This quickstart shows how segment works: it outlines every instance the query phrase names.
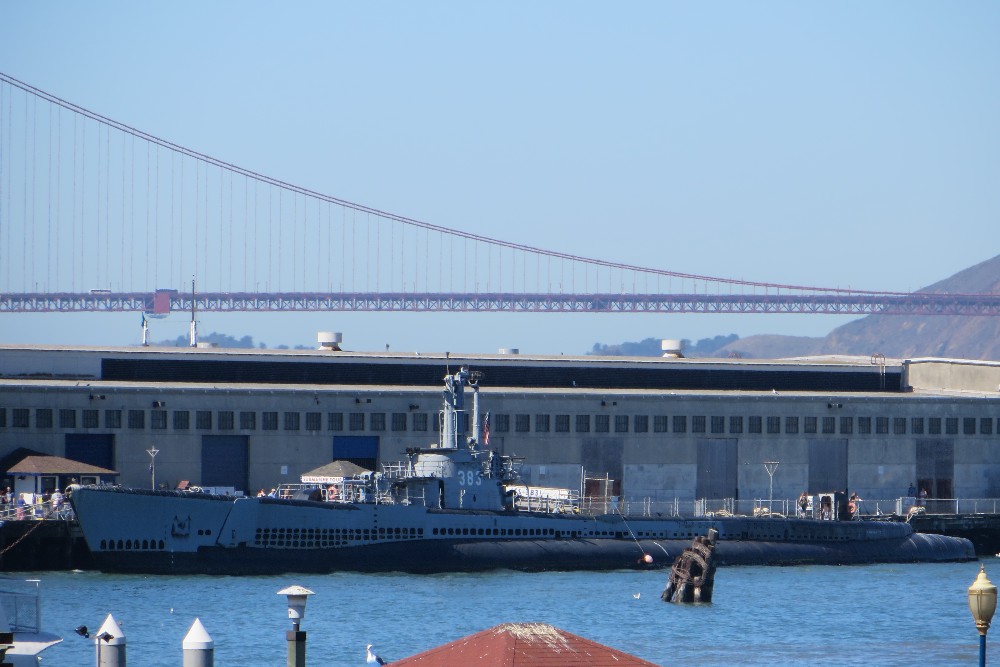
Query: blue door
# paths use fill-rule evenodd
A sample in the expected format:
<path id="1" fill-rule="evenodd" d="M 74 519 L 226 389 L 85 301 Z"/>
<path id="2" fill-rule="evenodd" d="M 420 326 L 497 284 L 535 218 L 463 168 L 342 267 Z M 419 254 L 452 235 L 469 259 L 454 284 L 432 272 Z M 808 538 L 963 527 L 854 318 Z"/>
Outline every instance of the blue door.
<path id="1" fill-rule="evenodd" d="M 65 435 L 65 458 L 110 470 L 115 470 L 114 445 L 114 434 L 90 434 L 70 433 Z"/>
<path id="2" fill-rule="evenodd" d="M 248 487 L 248 436 L 236 435 L 204 435 L 202 439 L 202 468 L 200 486 L 214 486 L 233 487 L 237 490 L 246 491 Z"/>
<path id="3" fill-rule="evenodd" d="M 377 470 L 379 443 L 379 436 L 333 436 L 332 460 L 344 460 L 349 461 L 368 470 Z"/>

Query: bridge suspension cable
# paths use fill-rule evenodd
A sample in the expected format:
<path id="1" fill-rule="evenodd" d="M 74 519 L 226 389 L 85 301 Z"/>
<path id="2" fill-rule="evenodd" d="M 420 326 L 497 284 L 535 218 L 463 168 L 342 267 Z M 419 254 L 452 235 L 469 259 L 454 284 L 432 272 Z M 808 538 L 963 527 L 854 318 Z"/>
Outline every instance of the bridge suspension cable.
<path id="1" fill-rule="evenodd" d="M 905 293 L 814 287 L 702 275 L 579 256 L 441 226 L 320 193 L 196 151 L 107 117 L 0 73 L 0 289 L 0 310 L 130 309 L 136 294 L 148 300 L 156 289 L 182 290 L 195 275 L 204 300 L 199 309 L 296 309 L 310 303 L 321 309 L 491 310 L 673 312 L 891 312 L 912 309 L 915 301 Z M 95 298 L 49 298 L 58 295 L 83 295 Z M 937 311 L 954 307 L 936 304 Z"/>

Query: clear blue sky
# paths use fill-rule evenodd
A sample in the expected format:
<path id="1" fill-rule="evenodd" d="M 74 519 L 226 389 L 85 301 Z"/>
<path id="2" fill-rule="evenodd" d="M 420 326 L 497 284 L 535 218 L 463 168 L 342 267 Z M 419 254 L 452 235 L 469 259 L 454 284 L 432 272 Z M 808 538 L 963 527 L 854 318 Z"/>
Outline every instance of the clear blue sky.
<path id="1" fill-rule="evenodd" d="M 0 70 L 76 104 L 187 147 L 309 189 L 427 222 L 562 252 L 677 271 L 791 284 L 894 290 L 914 290 L 1000 253 L 1000 2 L 417 3 L 103 2 L 5 2 L 0 4 Z M 343 330 L 349 349 L 488 351 L 504 346 L 529 352 L 582 353 L 598 342 L 753 333 L 823 334 L 846 320 L 829 316 L 475 315 L 380 314 L 206 315 L 200 329 L 242 335 L 270 344 L 313 344 L 316 330 Z M 47 316 L 0 315 L 0 342 L 138 342 L 138 317 L 99 314 Z M 186 330 L 184 316 L 154 323 L 153 339 L 173 338 Z"/>

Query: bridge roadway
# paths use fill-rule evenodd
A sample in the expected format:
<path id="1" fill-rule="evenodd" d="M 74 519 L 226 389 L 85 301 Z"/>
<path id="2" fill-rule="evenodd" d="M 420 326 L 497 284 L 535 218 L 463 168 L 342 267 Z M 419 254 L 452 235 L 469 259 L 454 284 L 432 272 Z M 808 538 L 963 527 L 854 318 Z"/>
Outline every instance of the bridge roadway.
<path id="1" fill-rule="evenodd" d="M 120 293 L 96 291 L 83 293 L 0 293 L 0 312 L 42 313 L 47 312 L 143 312 L 154 315 L 164 315 L 176 311 L 238 312 L 303 311 L 469 312 L 700 313 L 783 313 L 787 314 L 1000 316 L 1000 294 L 863 293 L 747 294 L 630 294 L 505 293 L 311 292 L 268 293 L 252 292 L 201 292 L 193 296 L 174 290 Z"/>

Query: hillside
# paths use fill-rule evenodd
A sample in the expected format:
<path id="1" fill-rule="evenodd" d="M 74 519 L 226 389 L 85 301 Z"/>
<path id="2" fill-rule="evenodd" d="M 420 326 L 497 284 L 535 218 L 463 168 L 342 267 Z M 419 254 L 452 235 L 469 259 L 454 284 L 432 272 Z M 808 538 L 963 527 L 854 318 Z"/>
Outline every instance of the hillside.
<path id="1" fill-rule="evenodd" d="M 721 357 L 733 352 L 749 358 L 801 356 L 805 354 L 828 354 L 867 355 L 881 353 L 888 357 L 907 358 L 927 356 L 936 356 L 1000 361 L 1000 317 L 914 316 L 871 315 L 838 327 L 825 337 L 815 339 L 781 336 L 754 336 L 731 343 L 717 351 Z M 965 294 L 980 293 L 1000 294 L 1000 255 L 920 290 L 920 292 Z"/>
<path id="2" fill-rule="evenodd" d="M 835 354 L 863 356 L 879 353 L 891 358 L 907 358 L 933 356 L 1000 361 L 1000 317 L 916 316 L 871 315 L 854 321 L 835 329 L 825 337 L 817 338 L 775 335 L 756 335 L 741 339 L 733 335 L 702 340 L 695 344 L 684 340 L 684 355 L 691 357 L 707 357 L 778 358 Z M 1000 255 L 919 290 L 928 293 L 981 294 L 1000 294 Z M 645 356 L 660 356 L 659 339 L 649 338 L 637 343 L 610 345 L 595 344 L 591 354 L 619 354 Z"/>

